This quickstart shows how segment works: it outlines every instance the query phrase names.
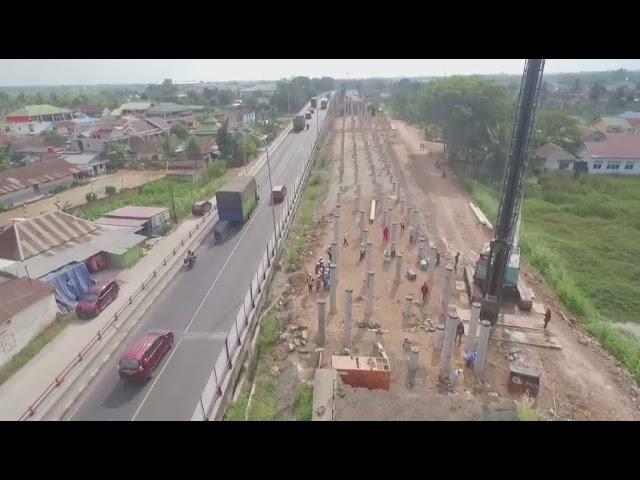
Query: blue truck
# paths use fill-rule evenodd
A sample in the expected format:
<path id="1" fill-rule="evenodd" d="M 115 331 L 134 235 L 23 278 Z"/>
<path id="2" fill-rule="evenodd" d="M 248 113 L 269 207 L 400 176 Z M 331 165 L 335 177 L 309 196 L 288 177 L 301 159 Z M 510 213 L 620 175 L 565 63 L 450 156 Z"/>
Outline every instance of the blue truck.
<path id="1" fill-rule="evenodd" d="M 231 180 L 216 192 L 216 196 L 217 208 L 220 221 L 226 221 L 232 223 L 244 223 L 248 220 L 258 204 L 257 184 L 254 176 L 239 176 Z"/>

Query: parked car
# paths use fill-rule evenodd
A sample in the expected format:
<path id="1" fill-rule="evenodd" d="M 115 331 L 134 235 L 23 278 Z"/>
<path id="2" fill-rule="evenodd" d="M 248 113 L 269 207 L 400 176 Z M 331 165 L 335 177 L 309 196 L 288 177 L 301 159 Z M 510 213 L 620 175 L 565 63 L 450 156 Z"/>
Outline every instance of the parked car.
<path id="1" fill-rule="evenodd" d="M 109 280 L 96 283 L 81 298 L 76 308 L 76 313 L 79 318 L 90 318 L 98 315 L 111 303 L 117 298 L 119 290 L 119 286 L 116 280 Z"/>
<path id="2" fill-rule="evenodd" d="M 193 204 L 192 209 L 192 214 L 195 216 L 202 216 L 206 213 L 210 211 L 212 208 L 212 203 L 208 201 L 198 201 Z"/>
<path id="3" fill-rule="evenodd" d="M 167 352 L 173 345 L 174 337 L 172 331 L 163 329 L 163 330 L 148 331 L 135 343 L 130 348 L 121 358 L 118 365 L 118 370 L 120 378 L 124 380 L 137 381 L 146 381 L 153 377 L 156 369 Z"/>
<path id="4" fill-rule="evenodd" d="M 272 199 L 273 203 L 279 203 L 283 201 L 286 196 L 287 192 L 287 190 L 285 186 L 281 185 L 277 185 L 273 187 L 272 195 Z"/>

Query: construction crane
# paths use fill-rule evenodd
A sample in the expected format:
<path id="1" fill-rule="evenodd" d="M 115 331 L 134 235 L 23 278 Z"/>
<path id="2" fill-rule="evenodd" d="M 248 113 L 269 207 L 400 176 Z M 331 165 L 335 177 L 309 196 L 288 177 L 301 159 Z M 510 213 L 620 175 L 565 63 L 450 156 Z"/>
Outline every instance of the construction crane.
<path id="1" fill-rule="evenodd" d="M 481 318 L 495 324 L 497 320 L 505 282 L 505 276 L 510 262 L 514 240 L 517 242 L 520 211 L 524 190 L 524 178 L 530 152 L 529 147 L 544 67 L 545 59 L 527 59 L 525 65 L 518 100 L 514 126 L 512 133 L 499 208 L 498 220 L 495 229 L 495 238 L 490 244 L 490 248 L 486 262 L 481 309 Z"/>

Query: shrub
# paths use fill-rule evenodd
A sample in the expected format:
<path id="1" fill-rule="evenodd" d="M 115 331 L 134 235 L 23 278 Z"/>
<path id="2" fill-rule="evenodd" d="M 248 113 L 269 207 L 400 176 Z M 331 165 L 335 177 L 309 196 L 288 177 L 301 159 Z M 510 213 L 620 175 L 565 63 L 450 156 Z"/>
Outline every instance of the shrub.
<path id="1" fill-rule="evenodd" d="M 105 187 L 105 192 L 107 196 L 111 196 L 116 194 L 117 192 L 117 188 L 109 185 Z"/>

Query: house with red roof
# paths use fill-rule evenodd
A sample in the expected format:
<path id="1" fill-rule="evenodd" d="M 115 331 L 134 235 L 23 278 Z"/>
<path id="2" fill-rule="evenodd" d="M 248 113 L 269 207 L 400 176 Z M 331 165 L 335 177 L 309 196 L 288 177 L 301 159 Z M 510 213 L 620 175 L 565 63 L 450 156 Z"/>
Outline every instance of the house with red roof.
<path id="1" fill-rule="evenodd" d="M 555 172 L 573 172 L 575 162 L 580 160 L 573 154 L 566 151 L 556 144 L 550 142 L 540 147 L 535 153 L 536 158 L 540 163 L 540 165 L 544 173 Z"/>
<path id="2" fill-rule="evenodd" d="M 605 174 L 640 175 L 640 135 L 632 133 L 607 133 L 605 140 L 594 142 L 585 142 L 584 147 L 577 156 L 586 162 L 588 168 L 588 172 L 592 174 Z"/>

